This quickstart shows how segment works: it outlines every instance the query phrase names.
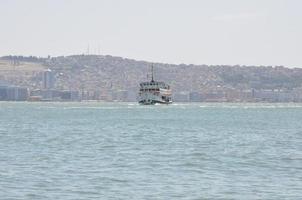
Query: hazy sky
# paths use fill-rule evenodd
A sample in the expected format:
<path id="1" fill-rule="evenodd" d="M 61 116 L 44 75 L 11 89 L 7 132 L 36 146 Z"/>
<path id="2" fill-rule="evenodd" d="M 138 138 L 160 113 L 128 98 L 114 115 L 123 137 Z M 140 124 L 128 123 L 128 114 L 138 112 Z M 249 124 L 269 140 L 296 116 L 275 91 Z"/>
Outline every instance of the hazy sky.
<path id="1" fill-rule="evenodd" d="M 156 62 L 196 64 L 284 65 L 291 67 L 302 67 L 302 0 L 80 0 L 0 0 L 0 55 L 16 54 L 21 55 L 54 56 L 87 53 L 88 45 L 90 53 L 106 54 Z"/>

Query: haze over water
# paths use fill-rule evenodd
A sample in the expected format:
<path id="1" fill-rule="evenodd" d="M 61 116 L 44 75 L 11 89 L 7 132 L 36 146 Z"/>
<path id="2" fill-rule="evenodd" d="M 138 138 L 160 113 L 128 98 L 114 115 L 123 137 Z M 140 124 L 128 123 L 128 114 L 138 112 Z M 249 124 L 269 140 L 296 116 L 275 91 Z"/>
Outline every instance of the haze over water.
<path id="1" fill-rule="evenodd" d="M 26 103 L 0 102 L 0 199 L 61 199 L 65 200 L 76 199 L 208 199 L 302 199 L 302 104 L 176 104 L 169 106 L 140 106 L 135 103 Z"/>

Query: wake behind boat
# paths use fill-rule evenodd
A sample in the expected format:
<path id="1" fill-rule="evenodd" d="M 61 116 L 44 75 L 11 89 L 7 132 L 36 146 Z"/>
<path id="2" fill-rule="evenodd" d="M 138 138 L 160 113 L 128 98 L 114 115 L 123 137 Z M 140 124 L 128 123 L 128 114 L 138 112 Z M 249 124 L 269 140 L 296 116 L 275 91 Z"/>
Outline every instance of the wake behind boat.
<path id="1" fill-rule="evenodd" d="M 172 99 L 171 98 L 172 92 L 169 85 L 163 82 L 154 81 L 153 70 L 153 64 L 152 67 L 152 77 L 150 82 L 141 82 L 140 84 L 139 97 L 139 104 L 145 105 L 164 104 L 170 104 L 172 103 Z"/>

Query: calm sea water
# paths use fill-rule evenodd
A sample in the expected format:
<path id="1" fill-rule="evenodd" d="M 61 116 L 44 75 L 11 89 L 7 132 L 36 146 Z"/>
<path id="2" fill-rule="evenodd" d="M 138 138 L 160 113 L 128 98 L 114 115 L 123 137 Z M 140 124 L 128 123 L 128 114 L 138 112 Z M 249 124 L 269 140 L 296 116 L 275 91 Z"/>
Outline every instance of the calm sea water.
<path id="1" fill-rule="evenodd" d="M 177 104 L 166 106 L 140 106 L 135 104 L 83 103 L 20 103 L 0 102 L 0 199 L 22 200 L 33 199 L 60 199 L 64 200 L 83 199 L 220 199 L 302 199 L 302 104 Z"/>

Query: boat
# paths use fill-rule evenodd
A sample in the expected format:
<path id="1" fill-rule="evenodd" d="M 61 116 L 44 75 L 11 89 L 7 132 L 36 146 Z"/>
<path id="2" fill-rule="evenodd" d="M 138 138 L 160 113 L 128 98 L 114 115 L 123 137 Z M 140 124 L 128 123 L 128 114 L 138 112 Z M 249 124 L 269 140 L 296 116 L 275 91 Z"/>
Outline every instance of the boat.
<path id="1" fill-rule="evenodd" d="M 138 100 L 139 104 L 144 105 L 164 104 L 171 104 L 172 102 L 172 92 L 170 86 L 164 82 L 154 81 L 154 73 L 153 64 L 151 67 L 152 76 L 151 77 L 151 81 L 145 82 L 141 82 L 139 91 Z"/>

